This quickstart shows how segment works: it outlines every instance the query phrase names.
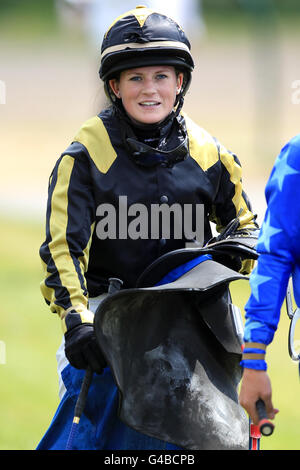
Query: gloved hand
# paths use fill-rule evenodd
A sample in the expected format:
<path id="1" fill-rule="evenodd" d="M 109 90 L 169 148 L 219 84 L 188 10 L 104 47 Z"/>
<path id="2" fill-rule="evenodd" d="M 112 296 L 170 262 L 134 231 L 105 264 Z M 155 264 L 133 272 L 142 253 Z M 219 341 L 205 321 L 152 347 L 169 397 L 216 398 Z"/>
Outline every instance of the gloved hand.
<path id="1" fill-rule="evenodd" d="M 67 358 L 72 366 L 78 369 L 87 369 L 89 365 L 93 372 L 101 374 L 106 365 L 105 359 L 97 342 L 93 324 L 83 323 L 75 327 L 65 333 L 65 353 Z"/>
<path id="2" fill-rule="evenodd" d="M 90 367 L 92 371 L 101 374 L 106 364 L 106 362 L 96 338 L 93 323 L 94 316 L 92 312 L 80 305 L 70 309 L 63 319 L 63 326 L 65 341 L 65 353 L 67 358 L 72 366 L 78 369 L 86 369 Z"/>

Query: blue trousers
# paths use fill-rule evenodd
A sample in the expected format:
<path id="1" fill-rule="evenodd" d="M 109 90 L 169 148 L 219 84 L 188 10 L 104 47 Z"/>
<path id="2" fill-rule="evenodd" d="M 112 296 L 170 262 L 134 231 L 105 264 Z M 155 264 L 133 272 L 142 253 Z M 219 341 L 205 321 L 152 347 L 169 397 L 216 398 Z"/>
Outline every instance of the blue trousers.
<path id="1" fill-rule="evenodd" d="M 73 450 L 176 450 L 181 448 L 138 432 L 126 425 L 118 417 L 118 390 L 114 382 L 110 369 L 107 367 L 101 375 L 94 374 L 88 395 L 84 412 L 80 420 L 77 433 L 73 443 Z M 48 429 L 38 445 L 36 450 L 65 450 L 74 416 L 74 409 L 85 372 L 74 368 L 69 364 L 62 370 L 62 377 L 66 391 L 60 402 L 52 421 Z"/>

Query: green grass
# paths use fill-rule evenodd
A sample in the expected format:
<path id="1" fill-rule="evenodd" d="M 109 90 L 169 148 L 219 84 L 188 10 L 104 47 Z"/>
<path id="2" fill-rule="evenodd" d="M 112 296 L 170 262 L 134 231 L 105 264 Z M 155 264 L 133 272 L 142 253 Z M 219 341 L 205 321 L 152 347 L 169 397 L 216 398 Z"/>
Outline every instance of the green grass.
<path id="1" fill-rule="evenodd" d="M 1 386 L 0 391 L 0 414 L 1 418 L 0 435 L 0 450 L 15 450 L 34 449 L 48 426 L 58 403 L 58 390 L 55 353 L 61 338 L 60 320 L 52 314 L 44 302 L 39 291 L 39 284 L 42 278 L 41 266 L 38 255 L 38 251 L 43 235 L 43 227 L 37 224 L 18 223 L 12 220 L 1 220 L 1 241 L 0 254 L 1 264 L 0 277 L 1 293 L 0 338 L 6 344 L 6 364 L 0 365 Z"/>
<path id="2" fill-rule="evenodd" d="M 39 290 L 39 284 L 42 278 L 42 274 L 38 251 L 40 245 L 43 240 L 43 225 L 38 223 L 20 222 L 10 219 L 0 217 L 1 228 L 0 265 L 1 304 L 0 327 L 0 340 L 6 343 L 6 364 L 0 364 L 0 414 L 1 418 L 0 435 L 0 450 L 30 450 L 35 448 L 48 426 L 58 405 L 58 379 L 56 369 L 55 353 L 61 339 L 61 330 L 59 318 L 52 314 L 44 302 Z M 261 439 L 261 450 L 300 450 L 299 437 L 300 412 L 298 407 L 299 387 L 299 378 L 297 366 L 290 360 L 287 350 L 287 336 L 289 323 L 284 308 L 279 329 L 275 337 L 274 343 L 270 346 L 267 358 L 273 387 L 273 403 L 280 411 L 275 420 L 276 429 L 273 435 Z M 239 281 L 232 284 L 233 301 L 242 309 L 250 293 L 248 282 Z"/>

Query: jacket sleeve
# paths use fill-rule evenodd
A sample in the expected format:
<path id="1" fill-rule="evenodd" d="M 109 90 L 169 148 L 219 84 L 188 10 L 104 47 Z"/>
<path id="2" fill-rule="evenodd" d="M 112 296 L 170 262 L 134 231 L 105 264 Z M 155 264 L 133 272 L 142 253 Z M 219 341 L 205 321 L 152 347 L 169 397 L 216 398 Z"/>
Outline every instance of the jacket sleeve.
<path id="1" fill-rule="evenodd" d="M 183 114 L 189 138 L 190 154 L 213 183 L 212 193 L 212 199 L 209 220 L 216 224 L 216 230 L 221 233 L 228 223 L 239 215 L 240 219 L 240 229 L 257 229 L 258 227 L 248 198 L 242 188 L 242 169 L 239 161 L 237 157 L 222 145 L 204 129 L 199 126 L 184 113 Z"/>
<path id="2" fill-rule="evenodd" d="M 243 190 L 242 183 L 242 168 L 237 156 L 229 151 L 216 140 L 222 171 L 218 190 L 213 205 L 210 220 L 216 224 L 216 230 L 221 233 L 227 224 L 238 216 L 240 224 L 237 230 L 253 230 L 257 231 L 258 227 L 257 223 L 255 222 L 256 216 L 253 214 L 250 202 L 246 194 Z M 248 274 L 253 270 L 255 262 L 253 259 L 246 259 L 242 261 L 240 272 L 244 274 Z"/>
<path id="3" fill-rule="evenodd" d="M 245 346 L 242 365 L 249 368 L 265 370 L 267 366 L 265 359 L 266 346 L 272 342 L 280 317 L 280 312 L 285 297 L 290 275 L 294 278 L 294 291 L 296 303 L 300 306 L 299 285 L 299 277 L 300 251 L 299 247 L 300 217 L 300 146 L 287 144 L 282 150 L 276 161 L 268 182 L 266 188 L 267 209 L 258 240 L 257 249 L 259 256 L 258 263 L 250 278 L 251 294 L 245 308 L 246 318 L 244 338 Z"/>
<path id="4" fill-rule="evenodd" d="M 222 231 L 230 221 L 234 219 L 239 213 L 240 224 L 239 229 L 257 229 L 257 226 L 250 202 L 242 187 L 242 168 L 237 156 L 229 151 L 217 141 L 216 142 L 222 169 L 218 191 L 214 200 L 210 220 L 216 224 L 216 228 L 218 232 Z"/>
<path id="5" fill-rule="evenodd" d="M 82 151 L 78 148 L 80 144 L 76 143 L 71 145 L 66 153 L 58 160 L 52 173 L 49 181 L 46 223 L 46 238 L 40 249 L 40 255 L 44 269 L 45 276 L 41 284 L 41 291 L 52 312 L 56 313 L 63 319 L 68 311 L 77 311 L 82 321 L 86 321 L 84 317 L 89 315 L 87 311 L 88 300 L 85 273 L 87 269 L 89 256 L 89 249 L 93 233 L 95 208 L 94 206 L 93 193 L 89 185 L 89 180 L 88 176 L 89 168 Z"/>

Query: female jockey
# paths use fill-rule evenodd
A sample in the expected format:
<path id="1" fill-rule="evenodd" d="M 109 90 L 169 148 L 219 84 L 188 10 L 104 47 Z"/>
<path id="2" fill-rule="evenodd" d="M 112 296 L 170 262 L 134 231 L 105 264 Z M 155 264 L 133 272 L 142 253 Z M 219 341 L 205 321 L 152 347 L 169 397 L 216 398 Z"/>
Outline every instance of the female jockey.
<path id="1" fill-rule="evenodd" d="M 39 251 L 45 270 L 45 278 L 41 285 L 41 291 L 51 311 L 60 317 L 64 334 L 63 341 L 57 355 L 60 378 L 60 404 L 49 428 L 37 449 L 65 449 L 73 415 L 74 407 L 85 369 L 89 366 L 95 372 L 74 449 L 174 449 L 178 447 L 142 434 L 126 426 L 118 417 L 118 394 L 110 369 L 106 364 L 94 334 L 93 317 L 98 304 L 107 293 L 109 277 L 122 279 L 124 288 L 132 288 L 145 268 L 161 255 L 185 247 L 188 242 L 205 244 L 212 236 L 210 222 L 215 223 L 219 232 L 239 214 L 240 222 L 239 229 L 256 229 L 255 219 L 241 184 L 241 167 L 238 158 L 182 112 L 184 97 L 190 85 L 194 65 L 189 42 L 183 30 L 171 19 L 145 7 L 140 6 L 119 16 L 108 29 L 102 42 L 100 75 L 111 105 L 85 122 L 56 163 L 50 178 L 46 226 L 46 238 Z M 198 206 L 204 206 L 204 218 L 200 221 L 204 239 L 195 241 L 195 230 L 185 230 L 178 235 L 177 227 L 163 226 L 171 219 L 165 218 L 161 227 L 157 227 L 151 219 L 152 207 L 161 206 L 172 208 L 191 207 L 194 226 Z M 245 272 L 251 268 L 244 263 L 241 269 Z M 183 224 L 186 219 L 181 211 Z"/>

